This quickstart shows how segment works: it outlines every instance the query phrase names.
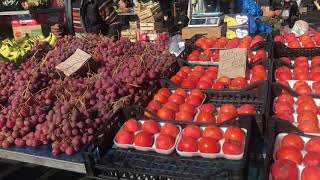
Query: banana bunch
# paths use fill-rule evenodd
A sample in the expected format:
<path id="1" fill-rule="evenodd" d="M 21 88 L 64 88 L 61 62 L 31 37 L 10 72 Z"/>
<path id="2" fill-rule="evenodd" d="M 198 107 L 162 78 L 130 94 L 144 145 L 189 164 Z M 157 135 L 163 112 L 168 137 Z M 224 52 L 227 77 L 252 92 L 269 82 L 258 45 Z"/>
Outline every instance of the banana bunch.
<path id="1" fill-rule="evenodd" d="M 24 57 L 26 53 L 32 50 L 32 48 L 36 41 L 47 42 L 51 45 L 53 46 L 57 43 L 57 39 L 51 32 L 48 37 L 44 37 L 43 35 L 35 35 L 31 37 L 26 36 L 23 38 L 16 40 L 10 39 L 6 39 L 0 42 L 0 56 L 2 56 L 10 61 L 16 62 L 17 60 L 18 59 Z"/>

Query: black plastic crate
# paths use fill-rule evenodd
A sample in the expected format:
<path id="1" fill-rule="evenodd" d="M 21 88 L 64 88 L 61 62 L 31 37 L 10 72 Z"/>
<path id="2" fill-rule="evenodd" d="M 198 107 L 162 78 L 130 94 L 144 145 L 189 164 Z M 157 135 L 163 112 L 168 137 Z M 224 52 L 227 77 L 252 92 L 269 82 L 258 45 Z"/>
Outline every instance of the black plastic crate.
<path id="1" fill-rule="evenodd" d="M 193 37 L 186 41 L 185 45 L 185 49 L 177 58 L 183 61 L 188 62 L 187 59 L 190 53 L 194 50 L 204 51 L 203 49 L 195 45 L 195 42 L 205 34 L 197 34 L 193 36 Z M 261 42 L 250 48 L 248 49 L 254 51 L 261 49 L 265 49 L 267 51 L 268 55 L 267 59 L 272 57 L 272 49 L 273 51 L 272 44 L 272 38 L 270 34 L 265 34 L 265 33 L 263 34 L 259 34 L 262 36 L 267 40 L 263 42 Z"/>
<path id="2" fill-rule="evenodd" d="M 173 87 L 179 87 L 179 85 L 175 85 L 170 79 L 176 72 L 178 72 L 181 67 L 186 66 L 193 68 L 196 66 L 202 66 L 206 69 L 211 66 L 215 66 L 218 67 L 218 65 L 201 65 L 191 64 L 186 61 L 179 59 L 177 59 L 178 67 L 175 66 L 175 73 L 172 73 L 172 76 L 166 76 L 162 81 L 167 83 L 168 86 Z M 249 64 L 248 62 L 247 67 L 250 69 L 256 65 L 263 65 L 267 71 L 267 81 L 271 82 L 273 77 L 273 62 L 269 59 L 262 59 Z M 247 89 L 247 87 L 243 88 L 246 89 Z M 220 90 L 223 91 L 227 91 L 225 90 Z"/>
<path id="3" fill-rule="evenodd" d="M 318 55 L 320 55 L 320 47 L 310 48 L 290 48 L 288 47 L 284 44 L 280 42 L 274 42 L 273 48 L 274 48 L 273 52 L 274 58 L 287 57 L 297 57 L 301 56 L 310 57 Z"/>
<path id="4" fill-rule="evenodd" d="M 292 126 L 290 122 L 285 121 L 269 116 L 271 117 L 268 117 L 269 126 L 268 127 L 268 136 L 267 147 L 267 151 L 263 175 L 264 173 L 263 180 L 269 180 L 270 167 L 274 161 L 273 158 L 273 152 L 276 138 L 278 134 L 283 133 L 294 133 L 301 136 L 312 137 L 320 137 L 318 136 L 314 136 L 306 134 L 299 130 L 293 126 Z"/>
<path id="5" fill-rule="evenodd" d="M 248 171 L 248 159 L 247 155 L 249 149 L 251 133 L 251 128 L 252 117 L 248 116 L 241 116 L 238 121 L 234 122 L 233 125 L 247 129 L 246 143 L 243 158 L 240 160 L 230 160 L 222 158 L 212 159 L 207 159 L 199 157 L 195 157 L 189 158 L 180 156 L 175 152 L 169 155 L 163 155 L 152 152 L 146 152 L 129 149 L 122 149 L 113 147 L 113 138 L 120 127 L 120 125 L 130 117 L 142 118 L 141 115 L 127 109 L 118 114 L 116 119 L 114 119 L 114 123 L 109 126 L 112 131 L 105 132 L 95 137 L 91 143 L 84 148 L 86 149 L 82 152 L 84 158 L 88 176 L 97 179 L 145 179 L 143 180 L 182 179 L 190 180 L 197 179 L 246 179 Z M 218 125 L 221 126 L 228 126 L 226 125 Z M 136 114 L 136 116 L 131 115 Z"/>
<path id="6" fill-rule="evenodd" d="M 291 89 L 291 88 L 285 86 L 279 83 L 272 83 L 271 87 L 270 96 L 270 102 L 268 105 L 266 115 L 266 130 L 265 137 L 266 135 L 266 140 L 270 139 L 270 136 L 272 136 L 274 129 L 276 125 L 280 128 L 284 129 L 284 130 L 288 129 L 291 131 L 300 132 L 298 133 L 302 133 L 304 132 L 300 130 L 296 127 L 290 122 L 274 117 L 271 116 L 275 115 L 275 114 L 273 110 L 274 100 L 275 97 L 279 96 L 282 92 L 284 90 L 286 90 L 291 96 L 296 97 L 300 96 L 300 94 L 299 94 Z M 316 95 L 311 95 L 311 97 L 316 98 L 320 98 L 320 96 Z"/>

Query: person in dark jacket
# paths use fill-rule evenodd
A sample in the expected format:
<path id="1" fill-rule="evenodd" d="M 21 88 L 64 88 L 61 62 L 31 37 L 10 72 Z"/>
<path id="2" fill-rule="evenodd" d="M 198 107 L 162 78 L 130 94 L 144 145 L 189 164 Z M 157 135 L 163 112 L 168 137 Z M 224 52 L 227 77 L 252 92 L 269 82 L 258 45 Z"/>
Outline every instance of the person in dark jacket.
<path id="1" fill-rule="evenodd" d="M 117 14 L 113 6 L 113 0 L 72 0 L 71 4 L 68 0 L 67 0 L 66 7 L 67 10 L 66 15 L 66 23 L 62 24 L 57 24 L 51 27 L 51 31 L 57 36 L 60 37 L 65 34 L 71 34 L 75 35 L 83 33 L 101 34 L 118 39 L 120 35 L 121 27 L 121 23 Z"/>

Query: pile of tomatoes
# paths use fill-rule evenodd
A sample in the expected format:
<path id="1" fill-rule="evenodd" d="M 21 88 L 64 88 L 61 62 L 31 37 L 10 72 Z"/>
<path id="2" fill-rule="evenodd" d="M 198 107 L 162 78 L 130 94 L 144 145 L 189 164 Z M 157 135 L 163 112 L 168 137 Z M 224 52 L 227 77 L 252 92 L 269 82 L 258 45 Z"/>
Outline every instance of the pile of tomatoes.
<path id="1" fill-rule="evenodd" d="M 227 128 L 220 128 L 216 126 L 199 127 L 194 125 L 187 125 L 183 130 L 181 136 L 178 141 L 178 144 L 176 149 L 178 153 L 182 156 L 201 156 L 207 158 L 214 158 L 219 157 L 232 158 L 231 155 L 241 155 L 243 153 L 245 142 L 246 136 L 246 132 L 242 129 L 235 126 L 231 126 Z M 238 158 L 241 159 L 241 156 Z"/>
<path id="2" fill-rule="evenodd" d="M 310 61 L 305 57 L 299 57 L 295 58 L 294 63 L 295 68 L 291 69 L 284 65 L 276 69 L 275 74 L 275 78 L 277 82 L 281 83 L 286 86 L 293 88 L 294 90 L 300 94 L 320 94 L 320 56 L 313 56 Z M 280 60 L 291 64 L 291 60 L 288 58 L 281 58 Z"/>
<path id="3" fill-rule="evenodd" d="M 262 36 L 258 35 L 254 37 L 247 36 L 241 39 L 237 37 L 234 38 L 230 40 L 226 39 L 228 38 L 223 37 L 219 39 L 215 37 L 214 36 L 210 38 L 202 37 L 198 39 L 195 43 L 195 45 L 203 49 L 203 51 L 195 50 L 192 51 L 189 55 L 187 59 L 189 61 L 194 62 L 198 61 L 202 62 L 215 61 L 219 61 L 219 57 L 220 51 L 218 50 L 210 50 L 210 48 L 222 48 L 226 49 L 239 48 L 247 48 L 247 49 L 254 46 L 259 43 L 265 41 L 265 40 Z M 254 62 L 258 60 L 267 58 L 267 53 L 264 49 L 260 49 L 256 51 L 248 51 L 248 58 L 250 62 Z"/>
<path id="4" fill-rule="evenodd" d="M 175 75 L 169 79 L 178 86 L 185 88 L 190 88 L 209 89 L 220 90 L 229 89 L 234 90 L 238 90 L 245 87 L 249 84 L 261 80 L 267 80 L 267 71 L 263 65 L 256 65 L 251 69 L 247 68 L 247 72 L 246 77 L 231 78 L 224 76 L 217 78 L 218 72 L 218 67 L 214 66 L 211 66 L 206 69 L 202 66 L 196 66 L 192 69 L 186 66 L 181 67 Z"/>
<path id="5" fill-rule="evenodd" d="M 284 93 L 286 94 L 282 94 L 275 99 L 274 109 L 275 115 L 275 117 L 291 122 L 301 130 L 307 133 L 320 133 L 318 116 L 319 112 L 319 106 L 318 108 L 319 100 L 320 99 L 315 99 L 310 96 L 303 95 L 296 98 L 293 97 L 288 94 Z"/>
<path id="6" fill-rule="evenodd" d="M 210 48 L 223 48 L 227 49 L 238 48 L 247 48 L 247 49 L 256 45 L 257 43 L 265 41 L 265 40 L 262 36 L 258 35 L 254 37 L 247 36 L 241 39 L 237 37 L 236 37 L 230 40 L 224 37 L 218 39 L 218 38 L 214 37 L 214 36 L 210 38 L 202 37 L 198 39 L 195 43 L 195 45 L 203 49 L 203 51 L 195 50 L 192 51 L 189 55 L 187 59 L 189 61 L 193 62 L 198 61 L 203 62 L 214 61 L 218 61 L 219 59 L 219 50 L 210 50 Z M 248 58 L 250 62 L 254 62 L 258 60 L 263 59 L 267 57 L 267 53 L 264 49 L 260 49 L 256 51 L 248 51 Z"/>
<path id="7" fill-rule="evenodd" d="M 170 123 L 160 123 L 153 120 L 139 121 L 135 119 L 131 118 L 126 121 L 119 131 L 115 137 L 114 142 L 118 147 L 127 148 L 135 148 L 139 150 L 146 150 L 155 151 L 159 153 L 166 154 L 170 153 L 174 150 L 177 138 L 180 133 L 181 129 L 180 127 L 174 124 Z"/>
<path id="8" fill-rule="evenodd" d="M 171 92 L 168 88 L 162 88 L 154 95 L 153 99 L 148 104 L 146 108 L 148 111 L 144 112 L 146 117 L 151 118 L 155 115 L 160 119 L 181 121 L 188 122 L 211 123 L 221 123 L 233 118 L 239 114 L 256 114 L 257 112 L 255 106 L 248 104 L 242 105 L 238 108 L 232 104 L 224 104 L 220 107 L 216 107 L 212 104 L 208 103 L 203 104 L 206 96 L 202 91 L 196 89 L 188 91 L 181 89 L 176 89 Z"/>
<path id="9" fill-rule="evenodd" d="M 293 48 L 303 48 L 301 47 L 307 48 L 320 47 L 320 33 L 314 33 L 313 35 L 309 34 L 307 34 L 303 35 L 298 38 L 296 37 L 294 33 L 290 33 L 283 36 L 282 35 L 278 35 L 274 37 L 274 42 L 279 42 L 287 45 L 288 47 Z"/>
<path id="10" fill-rule="evenodd" d="M 278 134 L 276 141 L 277 146 L 275 148 L 274 155 L 275 161 L 271 167 L 271 176 L 273 180 L 287 179 L 298 180 L 298 179 L 305 180 L 318 180 L 320 176 L 320 137 L 306 137 L 300 136 L 296 134 Z"/>

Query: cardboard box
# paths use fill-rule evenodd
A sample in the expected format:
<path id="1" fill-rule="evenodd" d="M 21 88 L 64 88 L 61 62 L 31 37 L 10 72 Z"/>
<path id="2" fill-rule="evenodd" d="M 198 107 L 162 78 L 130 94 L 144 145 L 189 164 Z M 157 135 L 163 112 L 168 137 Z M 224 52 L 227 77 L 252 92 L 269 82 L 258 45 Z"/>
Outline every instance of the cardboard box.
<path id="1" fill-rule="evenodd" d="M 249 35 L 249 26 L 247 25 L 244 26 L 230 27 L 227 28 L 226 37 L 229 39 L 231 39 L 235 37 L 242 38 L 248 35 Z"/>
<path id="2" fill-rule="evenodd" d="M 226 31 L 226 23 L 220 26 L 214 27 L 186 27 L 182 29 L 182 38 L 185 39 L 189 39 L 193 37 L 194 35 L 199 34 L 207 34 L 204 36 L 208 37 L 217 36 L 215 37 L 219 38 L 225 35 Z"/>
<path id="3" fill-rule="evenodd" d="M 41 25 L 38 24 L 37 21 L 33 20 L 16 20 L 11 22 L 13 33 L 14 37 L 16 40 L 21 38 L 25 36 L 26 34 L 33 35 L 37 34 L 38 35 L 42 35 L 42 32 Z"/>
<path id="4" fill-rule="evenodd" d="M 238 13 L 240 14 L 226 14 L 224 17 L 224 22 L 228 23 L 227 24 L 227 27 L 232 27 L 244 25 L 248 25 L 249 23 L 249 17 L 248 15 L 243 13 Z"/>

